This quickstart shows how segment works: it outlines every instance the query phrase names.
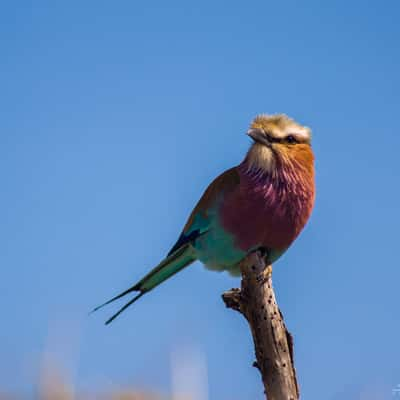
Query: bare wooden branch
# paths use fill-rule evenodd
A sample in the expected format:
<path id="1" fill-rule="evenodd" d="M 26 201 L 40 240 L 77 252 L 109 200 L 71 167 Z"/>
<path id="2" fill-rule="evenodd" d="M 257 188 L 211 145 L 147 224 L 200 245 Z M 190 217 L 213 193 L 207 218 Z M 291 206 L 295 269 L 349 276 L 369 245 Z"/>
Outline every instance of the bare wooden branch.
<path id="1" fill-rule="evenodd" d="M 240 289 L 233 289 L 224 293 L 222 297 L 227 307 L 238 311 L 244 315 L 250 325 L 255 347 L 256 361 L 253 365 L 259 369 L 261 374 L 267 400 L 299 400 L 299 391 L 293 359 L 293 338 L 286 328 L 283 318 L 276 301 L 272 285 L 272 266 L 266 266 L 264 259 L 260 251 L 248 255 L 241 263 L 242 280 Z"/>

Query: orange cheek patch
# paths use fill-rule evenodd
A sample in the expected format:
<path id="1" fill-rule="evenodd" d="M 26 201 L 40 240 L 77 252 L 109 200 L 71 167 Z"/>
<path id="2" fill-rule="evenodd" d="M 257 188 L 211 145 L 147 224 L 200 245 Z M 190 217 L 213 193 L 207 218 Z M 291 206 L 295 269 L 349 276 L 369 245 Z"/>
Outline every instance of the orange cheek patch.
<path id="1" fill-rule="evenodd" d="M 306 144 L 296 144 L 290 151 L 289 157 L 291 157 L 306 168 L 309 172 L 313 171 L 313 168 L 314 156 L 310 146 Z"/>

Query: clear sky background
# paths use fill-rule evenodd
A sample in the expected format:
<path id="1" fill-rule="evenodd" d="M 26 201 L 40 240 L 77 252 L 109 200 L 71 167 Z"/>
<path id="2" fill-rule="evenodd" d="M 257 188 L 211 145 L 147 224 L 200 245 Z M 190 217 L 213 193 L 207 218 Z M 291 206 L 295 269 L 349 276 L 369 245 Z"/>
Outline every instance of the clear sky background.
<path id="1" fill-rule="evenodd" d="M 222 171 L 240 162 L 251 141 L 244 135 L 252 118 L 259 113 L 284 112 L 313 129 L 313 146 L 316 154 L 317 196 L 314 214 L 300 238 L 275 266 L 274 279 L 278 300 L 295 340 L 296 364 L 304 400 L 392 399 L 392 390 L 400 381 L 400 304 L 399 225 L 400 7 L 397 1 L 280 1 L 169 1 L 35 1 L 3 2 L 0 13 L 0 181 L 1 185 L 0 208 L 0 388 L 29 395 L 35 392 L 43 364 L 55 362 L 67 371 L 80 390 L 131 386 L 168 393 L 172 386 L 171 367 L 176 355 L 202 359 L 207 369 L 209 400 L 263 399 L 259 375 L 251 365 L 254 358 L 251 336 L 243 317 L 224 307 L 219 295 L 240 282 L 224 274 L 207 272 L 198 262 L 142 299 L 108 328 L 102 324 L 119 305 L 87 317 L 89 309 L 129 286 L 163 258 L 176 239 L 188 215 L 209 182 Z"/>

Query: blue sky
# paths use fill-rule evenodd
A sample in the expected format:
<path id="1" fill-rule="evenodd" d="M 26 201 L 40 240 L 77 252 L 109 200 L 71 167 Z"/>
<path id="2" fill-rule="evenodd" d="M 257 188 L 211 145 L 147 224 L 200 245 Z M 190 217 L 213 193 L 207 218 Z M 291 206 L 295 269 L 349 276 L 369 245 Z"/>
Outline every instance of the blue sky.
<path id="1" fill-rule="evenodd" d="M 115 308 L 87 317 L 88 310 L 131 284 L 162 258 L 174 242 L 195 202 L 207 185 L 218 173 L 240 162 L 250 142 L 244 134 L 251 119 L 258 113 L 284 112 L 312 128 L 317 172 L 317 196 L 314 214 L 300 238 L 275 266 L 274 276 L 277 298 L 295 340 L 296 365 L 304 399 L 392 399 L 392 388 L 400 383 L 398 234 L 400 190 L 399 184 L 400 31 L 398 2 L 237 1 L 205 2 L 172 1 L 68 2 L 22 1 L 2 4 L 0 14 L 1 84 L 0 109 L 0 221 L 0 312 L 2 319 L 0 338 L 0 388 L 27 394 L 34 393 L 47 354 L 71 373 L 76 386 L 82 390 L 127 385 L 169 393 L 171 386 L 171 357 L 182 348 L 201 355 L 207 370 L 209 399 L 263 399 L 260 379 L 253 367 L 252 341 L 244 319 L 224 307 L 219 294 L 239 283 L 228 275 L 208 272 L 197 263 L 144 298 L 108 328 L 102 324 Z"/>

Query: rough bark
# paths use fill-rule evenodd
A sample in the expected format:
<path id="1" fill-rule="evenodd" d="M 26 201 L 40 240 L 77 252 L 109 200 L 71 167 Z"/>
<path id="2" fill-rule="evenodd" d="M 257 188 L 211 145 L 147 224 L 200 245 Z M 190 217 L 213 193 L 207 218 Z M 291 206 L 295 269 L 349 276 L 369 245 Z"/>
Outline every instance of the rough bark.
<path id="1" fill-rule="evenodd" d="M 247 320 L 251 329 L 255 347 L 256 361 L 253 365 L 258 368 L 261 374 L 267 400 L 299 400 L 299 391 L 293 359 L 293 340 L 285 325 L 282 314 L 276 302 L 272 284 L 272 266 L 267 266 L 261 250 L 248 255 L 241 263 L 241 270 L 242 276 L 241 289 L 233 289 L 224 293 L 222 297 L 227 307 L 240 312 Z"/>

